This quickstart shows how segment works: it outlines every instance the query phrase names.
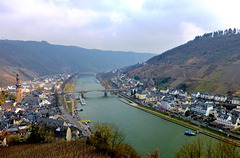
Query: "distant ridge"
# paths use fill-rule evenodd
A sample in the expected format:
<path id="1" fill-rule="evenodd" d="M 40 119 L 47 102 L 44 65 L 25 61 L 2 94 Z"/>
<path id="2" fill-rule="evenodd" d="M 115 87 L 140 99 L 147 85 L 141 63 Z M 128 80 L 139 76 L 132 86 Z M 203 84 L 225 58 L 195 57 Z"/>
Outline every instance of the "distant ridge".
<path id="1" fill-rule="evenodd" d="M 177 47 L 167 51 L 148 60 L 146 65 L 135 65 L 125 71 L 129 76 L 134 77 L 139 76 L 141 79 L 146 78 L 154 78 L 159 87 L 169 87 L 178 88 L 183 86 L 188 88 L 186 89 L 192 92 L 196 90 L 202 92 L 206 91 L 216 93 L 226 93 L 229 91 L 238 91 L 240 88 L 240 33 L 238 29 L 230 29 L 223 31 L 216 31 L 212 33 L 207 33 L 201 36 L 196 36 L 195 39 Z"/>
<path id="2" fill-rule="evenodd" d="M 143 62 L 154 56 L 153 54 L 143 53 L 128 52 L 116 51 L 108 51 L 93 49 L 87 49 L 79 47 L 73 46 L 66 46 L 49 44 L 48 42 L 44 41 L 40 42 L 32 41 L 3 40 L 2 40 L 0 40 L 0 74 L 0 85 L 7 85 L 15 82 L 14 77 L 16 73 L 20 73 L 22 78 L 25 79 L 41 75 L 61 73 L 84 72 L 93 72 L 106 71 L 115 69 Z"/>

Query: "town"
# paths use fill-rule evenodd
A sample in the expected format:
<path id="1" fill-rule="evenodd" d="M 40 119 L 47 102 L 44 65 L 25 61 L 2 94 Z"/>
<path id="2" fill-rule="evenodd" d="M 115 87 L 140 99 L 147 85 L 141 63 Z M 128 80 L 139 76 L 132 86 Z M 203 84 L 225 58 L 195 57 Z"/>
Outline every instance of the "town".
<path id="1" fill-rule="evenodd" d="M 45 132 L 45 136 L 39 140 L 43 142 L 53 139 L 59 139 L 70 140 L 78 138 L 87 139 L 87 136 L 91 135 L 90 128 L 84 124 L 81 123 L 80 119 L 75 112 L 73 106 L 70 110 L 67 104 L 75 99 L 73 94 L 64 94 L 64 89 L 67 83 L 74 80 L 77 75 L 65 75 L 61 74 L 36 78 L 32 81 L 24 82 L 21 83 L 18 74 L 17 76 L 15 85 L 3 87 L 0 88 L 1 94 L 6 96 L 3 101 L 1 98 L 0 115 L 0 134 L 1 138 L 0 145 L 5 146 L 12 143 L 29 141 L 34 128 L 44 128 Z M 119 89 L 119 93 L 124 96 L 145 107 L 147 107 L 165 114 L 189 121 L 196 125 L 205 127 L 235 138 L 240 138 L 240 122 L 239 118 L 240 114 L 240 98 L 236 97 L 228 97 L 225 95 L 195 92 L 188 94 L 187 92 L 180 89 L 166 88 L 156 89 L 154 79 L 145 79 L 141 81 L 133 78 L 129 78 L 119 70 L 111 72 L 114 76 L 109 80 L 108 84 L 115 88 Z M 100 75 L 98 79 L 102 80 Z"/>
<path id="2" fill-rule="evenodd" d="M 213 95 L 213 94 L 206 92 L 205 93 L 195 92 L 189 93 L 183 90 L 179 89 L 167 88 L 156 89 L 153 79 L 144 79 L 141 81 L 133 78 L 129 78 L 120 70 L 116 70 L 111 72 L 112 77 L 108 83 L 112 86 L 116 88 L 122 89 L 126 89 L 126 91 L 121 92 L 124 96 L 143 106 L 156 110 L 165 114 L 189 121 L 199 126 L 205 127 L 214 130 L 218 133 L 220 132 L 225 134 L 226 136 L 230 135 L 240 139 L 240 97 L 227 97 L 226 95 L 220 94 Z"/>
<path id="3" fill-rule="evenodd" d="M 6 146 L 9 144 L 17 144 L 27 142 L 47 142 L 53 140 L 51 139 L 57 140 L 59 139 L 70 140 L 78 138 L 86 139 L 89 133 L 86 133 L 86 126 L 81 123 L 79 118 L 72 117 L 73 114 L 69 112 L 66 108 L 66 106 L 62 106 L 63 102 L 60 94 L 61 94 L 63 90 L 65 85 L 73 76 L 64 74 L 47 76 L 36 78 L 32 81 L 26 82 L 21 83 L 17 73 L 16 81 L 16 85 L 8 86 L 0 88 L 1 95 L 6 97 L 1 98 L 0 115 L 0 135 L 1 139 L 0 144 L 2 146 Z M 39 135 L 42 129 L 43 134 L 39 136 Z M 38 136 L 41 138 L 36 138 Z"/>

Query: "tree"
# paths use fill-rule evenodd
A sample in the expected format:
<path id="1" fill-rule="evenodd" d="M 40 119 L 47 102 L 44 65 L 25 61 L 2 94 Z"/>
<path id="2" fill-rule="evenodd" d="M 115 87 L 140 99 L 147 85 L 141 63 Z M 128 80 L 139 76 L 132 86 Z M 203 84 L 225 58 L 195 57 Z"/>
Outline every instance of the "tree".
<path id="1" fill-rule="evenodd" d="M 46 131 L 45 130 L 43 127 L 39 127 L 35 125 L 33 125 L 30 130 L 31 133 L 28 140 L 30 143 L 36 143 L 45 142 Z"/>
<path id="2" fill-rule="evenodd" d="M 94 124 L 93 129 L 93 135 L 88 138 L 87 143 L 88 144 L 92 145 L 101 151 L 110 155 L 108 156 L 115 157 L 122 157 L 123 155 L 127 155 L 131 157 L 139 157 L 137 153 L 132 147 L 132 146 L 126 143 L 124 143 L 125 134 L 121 131 L 119 129 L 115 124 L 109 123 L 102 123 L 98 122 Z"/>
<path id="3" fill-rule="evenodd" d="M 220 141 L 213 143 L 211 139 L 205 140 L 201 138 L 196 138 L 193 142 L 189 142 L 183 145 L 179 152 L 175 153 L 175 157 L 178 158 L 221 158 L 239 158 L 240 156 L 240 149 L 233 145 L 222 141 Z"/>
<path id="4" fill-rule="evenodd" d="M 58 91 L 55 91 L 54 96 L 56 105 L 59 105 L 59 96 L 57 92 Z"/>
<path id="5" fill-rule="evenodd" d="M 191 113 L 188 109 L 185 113 L 186 118 L 187 117 L 191 115 Z"/>
<path id="6" fill-rule="evenodd" d="M 228 98 L 229 97 L 232 97 L 234 92 L 229 90 L 227 93 Z"/>
<path id="7" fill-rule="evenodd" d="M 180 158 L 200 158 L 202 157 L 204 152 L 203 148 L 204 143 L 202 139 L 200 138 L 198 138 L 193 141 L 194 142 L 189 142 L 184 145 L 183 146 L 180 150 L 180 151 L 175 154 L 175 157 Z"/>
<path id="8" fill-rule="evenodd" d="M 148 153 L 146 153 L 148 157 L 149 158 L 159 158 L 160 157 L 160 153 L 158 149 L 156 148 L 153 152 L 152 154 Z"/>
<path id="9" fill-rule="evenodd" d="M 139 76 L 135 76 L 134 79 L 136 80 L 140 80 L 140 77 Z"/>
<path id="10" fill-rule="evenodd" d="M 214 158 L 214 152 L 212 139 L 208 140 L 210 141 L 206 141 L 206 148 L 205 157 L 208 158 Z"/>
<path id="11" fill-rule="evenodd" d="M 121 131 L 119 129 L 115 124 L 103 123 L 98 122 L 96 123 L 95 123 L 93 128 L 94 134 L 91 138 L 92 143 L 98 148 L 101 149 L 106 149 L 110 148 L 112 150 L 115 148 L 120 147 L 118 146 L 122 144 L 120 143 L 123 143 L 125 136 L 125 134 Z"/>
<path id="12" fill-rule="evenodd" d="M 215 144 L 214 157 L 229 158 L 239 158 L 240 156 L 240 149 L 233 145 L 222 141 L 219 141 L 219 142 Z"/>
<path id="13" fill-rule="evenodd" d="M 178 89 L 182 89 L 180 90 L 186 91 L 188 87 L 187 86 L 185 83 L 182 83 L 178 85 L 177 88 Z"/>
<path id="14" fill-rule="evenodd" d="M 0 92 L 0 105 L 2 105 L 5 101 L 7 97 L 8 97 L 13 100 L 17 99 L 15 98 L 17 97 L 9 92 L 3 90 L 3 91 Z"/>

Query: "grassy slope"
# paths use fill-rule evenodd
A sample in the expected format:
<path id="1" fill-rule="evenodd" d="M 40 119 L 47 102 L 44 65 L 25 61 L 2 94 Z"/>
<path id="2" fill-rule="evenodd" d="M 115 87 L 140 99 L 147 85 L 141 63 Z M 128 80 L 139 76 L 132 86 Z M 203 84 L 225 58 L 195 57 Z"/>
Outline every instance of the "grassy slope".
<path id="1" fill-rule="evenodd" d="M 35 157 L 46 157 L 44 158 L 51 157 L 67 158 L 74 157 L 101 157 L 108 157 L 107 155 L 103 154 L 102 154 L 94 148 L 90 146 L 86 145 L 85 141 L 81 140 L 75 140 L 77 141 L 65 142 L 59 142 L 40 144 L 29 144 L 13 146 L 0 149 L 0 157 L 13 158 L 17 158 L 22 157 L 26 158 Z"/>
<path id="2" fill-rule="evenodd" d="M 151 77 L 159 80 L 169 77 L 173 78 L 168 84 L 169 87 L 177 87 L 180 83 L 184 83 L 188 85 L 189 90 L 198 90 L 202 92 L 207 91 L 217 93 L 225 93 L 229 90 L 237 91 L 240 84 L 240 68 L 239 70 L 240 62 L 240 34 L 235 35 L 224 36 L 213 38 L 209 38 L 191 41 L 185 44 L 168 51 L 160 55 L 154 57 L 147 61 L 148 65 L 141 66 L 127 72 L 132 77 L 136 76 L 140 76 L 140 78 L 147 78 Z"/>

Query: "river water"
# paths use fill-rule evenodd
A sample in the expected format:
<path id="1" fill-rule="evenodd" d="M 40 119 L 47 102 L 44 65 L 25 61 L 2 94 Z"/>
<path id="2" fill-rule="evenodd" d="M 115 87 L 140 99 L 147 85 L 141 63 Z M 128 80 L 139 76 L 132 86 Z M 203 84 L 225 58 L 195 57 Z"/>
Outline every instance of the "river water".
<path id="1" fill-rule="evenodd" d="M 191 141 L 197 137 L 203 137 L 205 140 L 207 136 L 200 134 L 195 137 L 184 136 L 184 132 L 189 129 L 173 123 L 141 110 L 138 109 L 124 103 L 115 98 L 115 96 L 108 93 L 108 97 L 105 97 L 103 92 L 91 92 L 84 95 L 86 103 L 87 104 L 83 106 L 78 103 L 78 108 L 82 108 L 84 110 L 78 114 L 82 120 L 91 120 L 91 124 L 98 121 L 101 122 L 105 122 L 114 123 L 126 134 L 125 138 L 125 142 L 131 144 L 141 156 L 146 157 L 146 152 L 152 153 L 156 147 L 161 153 L 161 157 L 166 158 L 170 157 L 174 157 L 174 153 L 180 150 L 183 144 L 189 141 Z M 80 75 L 76 83 L 75 91 L 82 90 L 105 89 L 102 85 L 96 82 L 95 76 L 92 74 L 83 74 L 85 75 Z"/>

